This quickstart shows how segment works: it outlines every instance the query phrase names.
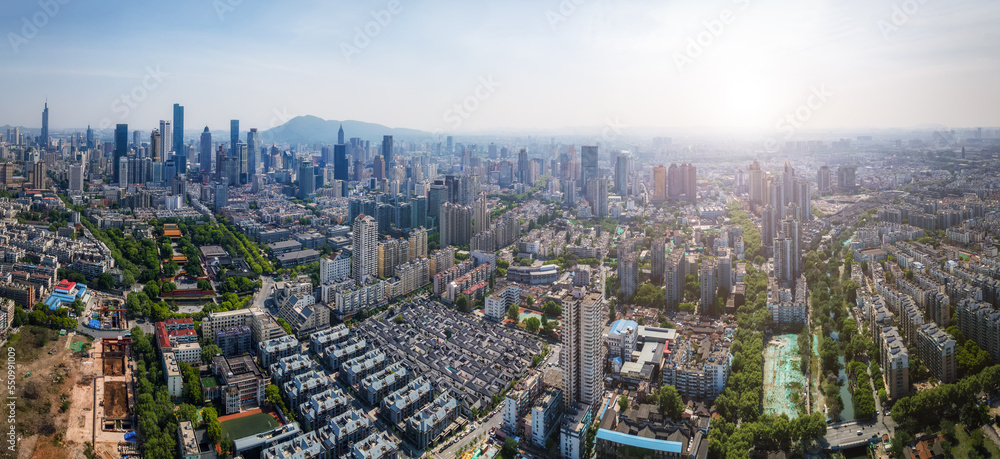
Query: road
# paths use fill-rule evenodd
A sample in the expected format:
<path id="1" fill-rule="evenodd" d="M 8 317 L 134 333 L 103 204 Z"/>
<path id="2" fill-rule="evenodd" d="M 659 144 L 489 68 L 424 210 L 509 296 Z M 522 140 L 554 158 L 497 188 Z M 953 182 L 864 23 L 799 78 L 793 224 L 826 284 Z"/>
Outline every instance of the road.
<path id="1" fill-rule="evenodd" d="M 464 433 L 462 439 L 444 450 L 434 454 L 434 456 L 443 459 L 450 459 L 455 457 L 457 452 L 462 448 L 470 444 L 477 436 L 481 435 L 485 438 L 489 436 L 489 432 L 491 428 L 501 426 L 503 415 L 502 406 L 494 414 L 480 423 L 476 429 L 468 433 Z"/>
<path id="2" fill-rule="evenodd" d="M 271 276 L 261 276 L 262 287 L 255 295 L 252 307 L 253 309 L 266 310 L 265 305 L 266 300 L 272 297 L 272 291 L 274 287 L 274 278 Z"/>
<path id="3" fill-rule="evenodd" d="M 875 401 L 877 416 L 875 421 L 851 422 L 829 425 L 825 439 L 827 444 L 822 446 L 826 448 L 846 448 L 865 443 L 868 439 L 888 433 L 890 437 L 894 436 L 896 424 L 891 417 L 883 414 L 883 408 L 877 395 Z M 873 383 L 869 381 L 873 391 L 874 389 Z M 859 429 L 863 434 L 858 435 Z"/>

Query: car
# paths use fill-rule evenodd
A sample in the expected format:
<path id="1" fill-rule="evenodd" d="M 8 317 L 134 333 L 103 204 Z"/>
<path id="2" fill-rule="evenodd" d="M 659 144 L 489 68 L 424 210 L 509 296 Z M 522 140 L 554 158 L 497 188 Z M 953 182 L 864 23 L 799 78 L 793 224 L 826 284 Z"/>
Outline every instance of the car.
<path id="1" fill-rule="evenodd" d="M 863 435 L 863 431 L 862 430 L 858 430 L 857 433 L 858 437 L 859 436 Z"/>

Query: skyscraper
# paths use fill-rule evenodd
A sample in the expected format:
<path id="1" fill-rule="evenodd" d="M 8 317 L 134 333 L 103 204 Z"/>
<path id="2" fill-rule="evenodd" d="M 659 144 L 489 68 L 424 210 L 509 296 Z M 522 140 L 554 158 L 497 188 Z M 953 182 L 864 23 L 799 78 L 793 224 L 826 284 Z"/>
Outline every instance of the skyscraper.
<path id="1" fill-rule="evenodd" d="M 259 169 L 260 142 L 257 128 L 252 128 L 248 131 L 247 138 L 247 183 L 252 183 Z"/>
<path id="2" fill-rule="evenodd" d="M 333 158 L 334 176 L 335 180 L 349 181 L 349 170 L 347 152 L 346 154 L 347 145 L 341 143 L 334 146 Z M 343 136 L 343 132 L 341 128 L 341 137 Z"/>
<path id="3" fill-rule="evenodd" d="M 686 200 L 692 202 L 696 202 L 697 198 L 697 168 L 691 164 L 686 164 L 681 166 L 681 172 L 684 176 L 684 182 L 685 186 L 684 191 Z"/>
<path id="4" fill-rule="evenodd" d="M 153 129 L 151 133 L 150 140 L 150 147 L 149 156 L 151 160 L 157 163 L 163 163 L 162 138 L 159 130 Z"/>
<path id="5" fill-rule="evenodd" d="M 372 176 L 377 180 L 385 179 L 386 171 L 386 165 L 384 157 L 381 155 L 376 155 L 373 161 L 372 166 L 373 172 Z"/>
<path id="6" fill-rule="evenodd" d="M 40 145 L 43 150 L 48 150 L 50 142 L 49 135 L 49 112 L 46 101 L 42 114 L 42 125 L 40 137 Z"/>
<path id="7" fill-rule="evenodd" d="M 794 179 L 793 196 L 793 200 L 797 205 L 799 210 L 799 214 L 793 217 L 802 222 L 807 222 L 812 219 L 811 208 L 811 185 L 806 179 Z"/>
<path id="8" fill-rule="evenodd" d="M 315 194 L 315 175 L 312 163 L 307 160 L 305 160 L 300 163 L 298 170 L 298 175 L 299 191 L 298 195 L 300 199 L 307 199 L 313 197 Z"/>
<path id="9" fill-rule="evenodd" d="M 700 306 L 700 310 L 701 314 L 707 314 L 713 309 L 715 304 L 718 284 L 717 274 L 718 262 L 715 258 L 707 258 L 701 262 L 699 277 L 701 291 Z"/>
<path id="10" fill-rule="evenodd" d="M 160 120 L 160 143 L 162 155 L 160 161 L 163 162 L 168 159 L 168 152 L 173 151 L 172 136 L 172 125 L 170 121 L 164 120 Z"/>
<path id="11" fill-rule="evenodd" d="M 651 276 L 651 280 L 654 285 L 658 285 L 662 283 L 664 279 L 665 266 L 666 260 L 666 254 L 665 250 L 666 246 L 666 240 L 654 238 L 651 243 L 650 256 Z"/>
<path id="12" fill-rule="evenodd" d="M 113 172 L 114 182 L 120 184 L 122 178 L 120 175 L 121 167 L 121 159 L 127 156 L 128 146 L 128 124 L 117 124 L 115 132 L 115 149 L 113 159 Z"/>
<path id="13" fill-rule="evenodd" d="M 177 163 L 177 168 L 178 174 L 186 174 L 187 170 L 187 150 L 184 146 L 184 107 L 175 103 L 173 106 L 173 127 L 172 146 L 171 150 L 175 152 Z"/>
<path id="14" fill-rule="evenodd" d="M 440 243 L 442 247 L 450 245 L 459 246 L 466 245 L 470 243 L 472 232 L 472 223 L 473 215 L 472 208 L 449 202 L 441 206 L 440 213 Z"/>
<path id="15" fill-rule="evenodd" d="M 822 165 L 819 169 L 817 173 L 817 188 L 820 195 L 822 195 L 830 192 L 831 186 L 831 169 L 826 165 Z"/>
<path id="16" fill-rule="evenodd" d="M 530 163 L 526 149 L 520 148 L 518 155 L 518 160 L 517 167 L 518 181 L 523 184 L 530 185 Z"/>
<path id="17" fill-rule="evenodd" d="M 231 120 L 230 127 L 231 125 L 231 130 L 230 134 L 231 140 L 230 151 L 236 153 L 236 146 L 239 141 L 239 120 Z"/>
<path id="18" fill-rule="evenodd" d="M 343 128 L 342 123 L 339 128 L 338 135 L 338 144 L 345 144 L 345 137 Z"/>
<path id="19" fill-rule="evenodd" d="M 589 179 L 598 176 L 598 146 L 582 146 L 582 150 L 581 157 L 582 161 L 581 178 L 584 184 L 589 183 Z M 590 200 L 590 195 L 586 197 Z"/>
<path id="20" fill-rule="evenodd" d="M 619 275 L 621 295 L 627 299 L 635 295 L 638 282 L 639 271 L 638 254 L 633 250 L 627 250 L 625 254 L 619 253 L 620 258 L 619 265 Z"/>
<path id="21" fill-rule="evenodd" d="M 588 199 L 590 201 L 592 213 L 595 218 L 607 218 L 609 209 L 608 194 L 608 187 L 607 178 L 603 177 L 590 178 L 586 188 Z"/>
<path id="22" fill-rule="evenodd" d="M 628 180 L 632 165 L 632 158 L 631 154 L 627 152 L 623 152 L 617 156 L 615 164 L 615 190 L 618 195 L 623 196 L 627 194 L 628 190 Z"/>
<path id="23" fill-rule="evenodd" d="M 681 195 L 684 192 L 682 184 L 682 175 L 679 169 L 675 163 L 671 163 L 666 172 L 666 197 L 671 200 L 674 201 L 678 200 Z"/>
<path id="24" fill-rule="evenodd" d="M 599 292 L 586 292 L 563 305 L 563 322 L 561 326 L 562 351 L 560 357 L 560 365 L 563 371 L 563 400 L 566 407 L 574 407 L 577 402 L 592 406 L 601 400 L 604 393 L 604 376 L 605 346 L 603 337 L 603 327 L 607 312 L 603 295 Z"/>
<path id="25" fill-rule="evenodd" d="M 763 171 L 758 161 L 756 160 L 749 166 L 749 192 L 751 201 L 755 204 L 764 204 L 764 178 Z"/>
<path id="26" fill-rule="evenodd" d="M 667 200 L 668 192 L 667 169 L 662 165 L 660 165 L 653 168 L 653 200 L 660 202 Z M 670 167 L 674 167 L 673 163 Z"/>
<path id="27" fill-rule="evenodd" d="M 671 251 L 667 256 L 664 272 L 665 274 L 664 282 L 665 290 L 665 305 L 667 310 L 672 311 L 676 311 L 683 296 L 683 291 L 685 283 L 684 251 L 681 246 Z"/>
<path id="28" fill-rule="evenodd" d="M 210 173 L 212 169 L 212 136 L 208 126 L 206 126 L 200 137 L 200 146 L 199 163 L 200 169 L 203 174 Z"/>
<path id="29" fill-rule="evenodd" d="M 368 280 L 377 277 L 378 265 L 377 261 L 378 249 L 378 224 L 372 216 L 361 214 L 355 218 L 353 226 L 353 250 L 351 263 L 352 267 L 352 278 L 360 285 L 364 285 Z"/>
<path id="30" fill-rule="evenodd" d="M 83 192 L 84 175 L 84 165 L 80 164 L 72 164 L 69 169 L 69 189 L 74 192 L 81 193 Z"/>
<path id="31" fill-rule="evenodd" d="M 481 193 L 478 199 L 475 200 L 474 205 L 474 227 L 473 234 L 479 233 L 490 228 L 490 212 L 488 206 L 488 201 L 485 194 Z"/>
<path id="32" fill-rule="evenodd" d="M 782 180 L 784 199 L 787 202 L 782 202 L 781 205 L 786 205 L 793 200 L 793 196 L 795 195 L 795 171 L 790 162 L 791 161 L 786 160 L 784 166 Z"/>
<path id="33" fill-rule="evenodd" d="M 837 184 L 838 192 L 845 192 L 852 193 L 856 188 L 856 166 L 842 166 L 838 168 L 838 182 Z"/>
<path id="34" fill-rule="evenodd" d="M 395 164 L 393 157 L 393 146 L 394 148 L 393 136 L 389 135 L 384 135 L 381 147 L 383 159 L 385 164 L 385 171 L 390 171 Z"/>
<path id="35" fill-rule="evenodd" d="M 94 149 L 96 145 L 94 139 L 94 132 L 92 128 L 88 125 L 86 133 L 86 140 L 87 144 L 86 145 L 88 150 Z"/>

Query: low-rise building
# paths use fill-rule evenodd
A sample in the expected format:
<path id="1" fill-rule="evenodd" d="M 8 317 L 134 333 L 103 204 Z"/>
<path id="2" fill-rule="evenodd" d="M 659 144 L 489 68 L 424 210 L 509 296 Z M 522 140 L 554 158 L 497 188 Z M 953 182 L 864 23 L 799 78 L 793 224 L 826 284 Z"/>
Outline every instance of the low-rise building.
<path id="1" fill-rule="evenodd" d="M 358 388 L 358 397 L 369 405 L 375 405 L 387 395 L 401 388 L 409 382 L 412 374 L 402 361 L 388 366 L 381 371 L 369 375 L 362 380 Z"/>
<path id="2" fill-rule="evenodd" d="M 225 410 L 225 414 L 230 414 L 257 408 L 265 397 L 265 389 L 267 385 L 267 380 L 262 374 L 250 356 L 227 357 L 217 356 L 212 359 L 212 369 L 220 384 L 220 392 Z"/>
<path id="3" fill-rule="evenodd" d="M 338 374 L 341 380 L 350 386 L 354 386 L 361 382 L 361 380 L 373 373 L 383 370 L 387 363 L 385 354 L 380 350 L 372 350 L 363 355 L 354 358 L 345 362 Z"/>
<path id="4" fill-rule="evenodd" d="M 380 415 L 389 422 L 395 425 L 399 425 L 424 405 L 430 401 L 433 394 L 433 390 L 429 382 L 425 379 L 421 377 L 411 382 L 402 388 L 396 391 L 391 393 L 382 400 L 380 407 Z"/>
<path id="5" fill-rule="evenodd" d="M 413 416 L 407 419 L 405 429 L 407 436 L 412 440 L 419 451 L 428 448 L 441 435 L 446 431 L 447 427 L 458 419 L 459 403 L 455 398 L 448 394 L 443 394 L 419 411 Z"/>
<path id="6" fill-rule="evenodd" d="M 330 387 L 325 390 L 312 395 L 301 405 L 298 408 L 304 427 L 308 430 L 314 430 L 327 425 L 330 420 L 343 414 L 349 410 L 351 406 L 350 401 L 340 389 L 335 387 Z"/>
<path id="7" fill-rule="evenodd" d="M 287 335 L 259 343 L 258 348 L 258 356 L 261 366 L 268 368 L 280 359 L 301 352 L 301 346 L 298 340 L 294 336 Z"/>
<path id="8" fill-rule="evenodd" d="M 351 409 L 339 415 L 329 419 L 327 423 L 316 432 L 331 458 L 347 457 L 351 452 L 352 445 L 368 437 L 374 430 L 372 423 L 362 412 Z"/>

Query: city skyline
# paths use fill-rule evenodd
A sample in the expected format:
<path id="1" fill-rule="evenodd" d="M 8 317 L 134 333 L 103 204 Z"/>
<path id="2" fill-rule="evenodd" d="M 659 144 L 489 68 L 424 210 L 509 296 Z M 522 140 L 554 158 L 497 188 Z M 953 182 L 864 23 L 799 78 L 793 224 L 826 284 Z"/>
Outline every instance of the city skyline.
<path id="1" fill-rule="evenodd" d="M 780 123 L 792 114 L 797 129 L 1000 126 L 1000 116 L 991 109 L 1000 99 L 990 77 L 1000 66 L 993 52 L 1000 38 L 990 27 L 1000 16 L 1000 8 L 982 0 L 958 5 L 912 2 L 894 6 L 853 1 L 762 4 L 744 0 L 709 5 L 687 6 L 602 1 L 531 4 L 526 2 L 338 4 L 303 8 L 281 4 L 259 5 L 223 0 L 211 3 L 144 6 L 112 2 L 85 11 L 72 2 L 47 11 L 34 3 L 9 6 L 0 19 L 9 36 L 5 68 L 0 73 L 0 83 L 20 90 L 8 97 L 8 110 L 0 124 L 39 128 L 38 110 L 47 98 L 53 105 L 50 129 L 112 128 L 119 122 L 150 129 L 161 119 L 170 119 L 173 103 L 185 106 L 188 133 L 235 118 L 264 131 L 299 115 L 358 120 L 390 126 L 460 134 L 500 130 L 532 131 L 592 126 L 737 129 L 783 132 Z M 147 51 L 151 42 L 172 43 L 168 48 Z"/>

